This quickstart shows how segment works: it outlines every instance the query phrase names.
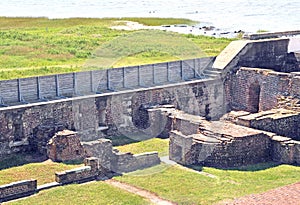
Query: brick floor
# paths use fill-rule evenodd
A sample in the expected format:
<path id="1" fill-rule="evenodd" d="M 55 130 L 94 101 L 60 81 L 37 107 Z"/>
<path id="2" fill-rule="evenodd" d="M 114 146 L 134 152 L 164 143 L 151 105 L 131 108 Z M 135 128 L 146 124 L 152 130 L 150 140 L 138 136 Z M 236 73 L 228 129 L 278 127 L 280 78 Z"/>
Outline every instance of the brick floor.
<path id="1" fill-rule="evenodd" d="M 236 199 L 229 202 L 222 203 L 222 204 L 233 205 L 300 205 L 300 182 L 294 184 L 278 188 L 259 194 L 254 194 Z"/>

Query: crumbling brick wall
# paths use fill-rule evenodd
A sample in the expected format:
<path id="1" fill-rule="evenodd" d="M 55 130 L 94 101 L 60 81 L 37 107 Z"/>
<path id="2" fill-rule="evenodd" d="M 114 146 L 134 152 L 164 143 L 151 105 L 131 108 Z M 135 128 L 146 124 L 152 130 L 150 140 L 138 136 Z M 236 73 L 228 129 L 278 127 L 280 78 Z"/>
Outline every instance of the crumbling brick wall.
<path id="1" fill-rule="evenodd" d="M 182 164 L 187 165 L 197 165 L 210 166 L 220 168 L 226 168 L 243 166 L 251 164 L 267 162 L 271 160 L 271 152 L 270 154 L 271 140 L 267 135 L 261 134 L 254 135 L 237 138 L 234 138 L 229 141 L 219 142 L 211 143 L 213 142 L 203 142 L 195 140 L 193 135 L 186 136 L 179 132 L 171 132 L 170 137 L 170 159 Z"/>
<path id="2" fill-rule="evenodd" d="M 259 110 L 267 110 L 277 107 L 277 102 L 278 96 L 300 96 L 300 79 L 297 73 L 281 73 L 270 70 L 263 69 L 257 68 L 249 68 L 243 67 L 238 70 L 238 72 L 228 77 L 225 83 L 226 89 L 226 96 L 230 106 L 234 110 L 243 110 L 252 112 L 252 103 L 251 99 L 254 97 L 251 93 L 252 85 L 257 84 L 260 88 L 259 99 Z"/>

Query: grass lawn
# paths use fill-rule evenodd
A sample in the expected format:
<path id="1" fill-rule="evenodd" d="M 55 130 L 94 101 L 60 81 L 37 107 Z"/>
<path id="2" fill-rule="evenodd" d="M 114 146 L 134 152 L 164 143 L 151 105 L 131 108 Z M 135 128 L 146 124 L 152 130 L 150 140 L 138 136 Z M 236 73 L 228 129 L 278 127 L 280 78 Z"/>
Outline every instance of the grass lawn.
<path id="1" fill-rule="evenodd" d="M 300 181 L 300 167 L 296 167 L 287 165 L 283 165 L 259 171 L 246 171 L 222 170 L 204 167 L 203 171 L 216 176 L 218 178 L 212 178 L 188 171 L 178 166 L 167 167 L 159 164 L 158 166 L 147 169 L 126 175 L 118 177 L 116 179 L 153 192 L 159 195 L 160 197 L 174 201 L 180 204 L 212 204 L 227 199 L 233 199 L 233 198 L 266 191 L 278 187 Z"/>
<path id="2" fill-rule="evenodd" d="M 73 72 L 82 70 L 95 69 L 90 62 L 96 62 L 97 66 L 101 68 L 114 67 L 161 62 L 187 58 L 217 55 L 222 49 L 232 41 L 231 39 L 218 39 L 209 37 L 177 34 L 173 33 L 148 30 L 136 32 L 130 31 L 123 31 L 110 29 L 110 26 L 120 24 L 119 20 L 131 20 L 148 25 L 177 24 L 192 24 L 196 22 L 184 19 L 135 18 L 109 19 L 78 18 L 66 19 L 28 18 L 10 18 L 0 17 L 0 80 L 57 73 Z"/>
<path id="3" fill-rule="evenodd" d="M 163 163 L 162 164 L 146 169 L 133 172 L 115 178 L 115 179 L 150 191 L 157 194 L 161 197 L 175 202 L 179 204 L 211 204 L 225 200 L 256 193 L 260 193 L 268 190 L 300 181 L 300 167 L 285 165 L 276 166 L 273 164 L 262 164 L 245 167 L 235 170 L 226 170 L 204 167 L 193 167 L 200 169 L 204 172 L 214 176 L 214 178 L 197 173 L 190 169 L 184 168 L 178 165 L 167 165 Z M 150 203 L 141 198 L 105 184 L 102 181 L 78 185 L 70 185 L 43 191 L 36 195 L 19 201 L 14 202 L 11 204 L 148 204 Z M 1 170 L 0 173 L 0 185 L 14 181 L 33 178 L 38 179 L 38 184 L 43 184 L 54 180 L 54 173 L 58 171 L 70 169 L 81 165 L 72 165 L 60 164 L 47 161 L 40 163 L 31 163 Z M 167 154 L 168 144 L 168 139 L 163 139 L 154 138 L 146 141 L 116 147 L 121 151 L 125 152 L 129 151 L 134 153 L 138 153 L 158 150 L 161 156 Z"/>
<path id="4" fill-rule="evenodd" d="M 146 152 L 158 151 L 159 155 L 160 156 L 164 156 L 168 155 L 169 149 L 169 139 L 168 139 L 153 138 L 148 140 L 134 143 L 129 144 L 115 147 L 116 148 L 122 152 L 130 152 L 134 154 L 138 154 Z"/>
<path id="5" fill-rule="evenodd" d="M 42 191 L 36 195 L 28 198 L 9 203 L 7 204 L 12 204 L 16 205 L 20 204 L 25 205 L 40 204 L 59 205 L 87 204 L 95 204 L 99 205 L 101 204 L 105 205 L 109 204 L 114 205 L 136 205 L 151 204 L 141 197 L 135 195 L 127 192 L 123 190 L 113 187 L 102 182 L 93 182 L 86 184 L 76 184 L 54 188 L 49 190 Z"/>
<path id="6" fill-rule="evenodd" d="M 56 163 L 49 160 L 41 163 L 31 163 L 19 166 L 12 167 L 7 169 L 0 170 L 0 185 L 6 184 L 17 181 L 29 179 L 37 179 L 38 185 L 40 185 L 51 182 L 55 181 L 55 172 L 57 172 L 72 169 L 76 167 L 83 166 L 81 165 L 71 165 L 60 163 Z"/>

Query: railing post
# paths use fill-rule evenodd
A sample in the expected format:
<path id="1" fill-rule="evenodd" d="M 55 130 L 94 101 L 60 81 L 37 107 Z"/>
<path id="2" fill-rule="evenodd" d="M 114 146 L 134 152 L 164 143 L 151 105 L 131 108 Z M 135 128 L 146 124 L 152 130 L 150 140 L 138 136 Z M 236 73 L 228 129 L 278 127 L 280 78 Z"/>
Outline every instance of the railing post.
<path id="1" fill-rule="evenodd" d="M 93 72 L 91 69 L 90 74 L 90 84 L 91 92 L 94 92 L 93 77 Z"/>
<path id="2" fill-rule="evenodd" d="M 167 82 L 169 82 L 170 81 L 169 76 L 169 62 L 167 62 Z"/>
<path id="3" fill-rule="evenodd" d="M 107 69 L 107 89 L 110 90 L 111 89 L 110 80 L 110 69 Z"/>
<path id="4" fill-rule="evenodd" d="M 21 89 L 21 84 L 20 79 L 17 79 L 17 83 L 18 95 L 18 101 L 21 102 L 22 102 L 22 98 Z"/>
<path id="5" fill-rule="evenodd" d="M 39 76 L 36 77 L 37 89 L 37 99 L 41 99 L 41 95 L 40 84 L 40 80 Z"/>
<path id="6" fill-rule="evenodd" d="M 60 96 L 59 87 L 59 76 L 57 75 L 55 75 L 56 91 L 56 96 L 59 97 Z"/>
<path id="7" fill-rule="evenodd" d="M 193 65 L 194 63 L 193 70 L 193 75 L 195 79 L 196 77 L 196 59 L 193 59 Z"/>
<path id="8" fill-rule="evenodd" d="M 181 59 L 180 64 L 181 76 L 181 80 L 184 80 L 183 65 L 183 61 Z"/>
<path id="9" fill-rule="evenodd" d="M 154 86 L 156 84 L 155 71 L 155 66 L 156 65 L 152 64 L 152 70 L 153 82 Z"/>
<path id="10" fill-rule="evenodd" d="M 125 71 L 125 67 L 122 68 L 123 84 L 123 88 L 127 87 L 126 86 L 126 83 L 125 78 L 126 80 Z"/>
<path id="11" fill-rule="evenodd" d="M 141 81 L 140 76 L 140 66 L 138 66 L 138 71 L 137 69 L 138 75 L 138 86 L 141 86 L 141 83 L 140 79 Z"/>
<path id="12" fill-rule="evenodd" d="M 75 71 L 73 74 L 73 84 L 74 94 L 77 95 L 78 94 L 77 85 L 77 74 Z"/>

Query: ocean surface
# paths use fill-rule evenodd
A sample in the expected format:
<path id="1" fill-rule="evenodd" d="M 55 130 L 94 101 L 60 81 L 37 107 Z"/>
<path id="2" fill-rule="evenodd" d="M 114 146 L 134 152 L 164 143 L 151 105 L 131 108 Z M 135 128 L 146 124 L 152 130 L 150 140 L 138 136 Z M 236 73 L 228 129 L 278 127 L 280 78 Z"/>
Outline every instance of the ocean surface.
<path id="1" fill-rule="evenodd" d="M 0 0 L 0 16 L 19 17 L 38 17 L 59 18 L 82 17 L 170 17 L 187 18 L 199 21 L 206 25 L 211 25 L 224 30 L 241 30 L 249 32 L 254 32 L 258 30 L 278 31 L 289 30 L 296 30 L 300 29 L 300 0 L 207 0 L 117 0 Z"/>

